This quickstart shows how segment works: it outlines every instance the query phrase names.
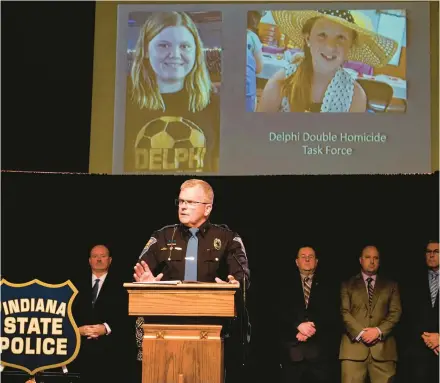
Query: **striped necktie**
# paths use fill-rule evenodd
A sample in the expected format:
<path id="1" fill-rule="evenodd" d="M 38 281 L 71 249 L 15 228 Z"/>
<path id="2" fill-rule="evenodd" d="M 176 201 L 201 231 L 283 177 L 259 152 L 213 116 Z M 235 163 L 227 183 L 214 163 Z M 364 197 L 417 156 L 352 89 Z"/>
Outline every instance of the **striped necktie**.
<path id="1" fill-rule="evenodd" d="M 370 277 L 366 279 L 366 280 L 368 284 L 367 286 L 368 290 L 369 306 L 370 308 L 372 304 L 373 294 L 374 290 L 372 282 L 373 282 L 373 278 Z"/>
<path id="2" fill-rule="evenodd" d="M 439 289 L 438 278 L 439 274 L 435 272 L 431 272 L 430 275 L 430 290 L 432 305 L 434 307 L 437 296 Z"/>
<path id="3" fill-rule="evenodd" d="M 311 279 L 310 277 L 306 277 L 307 278 L 304 278 L 303 288 L 304 294 L 305 306 L 307 309 L 308 305 L 310 296 L 311 288 Z"/>
<path id="4" fill-rule="evenodd" d="M 197 265 L 198 245 L 198 241 L 197 232 L 200 230 L 197 228 L 191 228 L 189 229 L 191 236 L 188 241 L 185 262 L 185 271 L 184 280 L 189 281 L 197 281 Z"/>
<path id="5" fill-rule="evenodd" d="M 96 279 L 94 285 L 92 289 L 92 305 L 94 306 L 95 303 L 98 295 L 99 285 L 100 279 Z"/>

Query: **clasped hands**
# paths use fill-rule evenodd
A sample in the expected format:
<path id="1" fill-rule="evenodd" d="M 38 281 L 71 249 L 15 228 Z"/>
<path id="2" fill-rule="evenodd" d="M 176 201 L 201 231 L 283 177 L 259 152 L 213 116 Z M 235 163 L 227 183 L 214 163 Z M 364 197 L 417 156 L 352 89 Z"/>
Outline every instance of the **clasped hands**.
<path id="1" fill-rule="evenodd" d="M 86 336 L 88 340 L 89 339 L 98 339 L 99 336 L 104 336 L 107 332 L 106 327 L 102 324 L 98 324 L 94 325 L 84 325 L 80 327 L 79 326 L 80 335 L 82 336 Z"/>
<path id="2" fill-rule="evenodd" d="M 141 261 L 141 262 L 136 264 L 134 268 L 135 273 L 133 274 L 135 281 L 140 282 L 146 282 L 159 281 L 163 278 L 163 273 L 161 273 L 156 276 L 154 276 L 149 267 L 145 261 Z M 228 281 L 224 281 L 219 278 L 215 277 L 215 282 L 220 283 L 228 283 L 236 285 L 240 285 L 239 281 L 235 279 L 232 275 L 228 275 Z"/>
<path id="3" fill-rule="evenodd" d="M 361 336 L 362 341 L 367 344 L 369 345 L 373 345 L 377 343 L 379 341 L 380 333 L 378 329 L 374 327 L 368 327 L 370 328 L 365 328 L 362 330 L 363 332 Z"/>
<path id="4" fill-rule="evenodd" d="M 302 322 L 297 328 L 299 332 L 297 333 L 296 337 L 299 342 L 305 342 L 316 333 L 316 330 L 314 322 Z"/>
<path id="5" fill-rule="evenodd" d="M 424 332 L 422 335 L 422 339 L 423 339 L 427 347 L 431 349 L 437 355 L 439 355 L 439 333 L 434 333 Z"/>

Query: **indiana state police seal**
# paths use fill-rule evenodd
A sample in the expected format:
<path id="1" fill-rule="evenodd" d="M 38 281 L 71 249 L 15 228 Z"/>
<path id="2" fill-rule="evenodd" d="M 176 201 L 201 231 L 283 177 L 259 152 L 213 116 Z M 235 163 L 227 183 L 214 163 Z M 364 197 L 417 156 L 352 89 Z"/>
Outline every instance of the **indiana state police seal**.
<path id="1" fill-rule="evenodd" d="M 2 329 L 0 344 L 1 344 L 1 365 L 23 370 L 32 375 L 40 371 L 67 365 L 75 359 L 80 347 L 80 334 L 72 314 L 72 307 L 73 301 L 78 292 L 70 280 L 60 284 L 49 284 L 36 279 L 22 284 L 11 283 L 4 279 L 0 281 L 2 301 L 0 305 Z"/>

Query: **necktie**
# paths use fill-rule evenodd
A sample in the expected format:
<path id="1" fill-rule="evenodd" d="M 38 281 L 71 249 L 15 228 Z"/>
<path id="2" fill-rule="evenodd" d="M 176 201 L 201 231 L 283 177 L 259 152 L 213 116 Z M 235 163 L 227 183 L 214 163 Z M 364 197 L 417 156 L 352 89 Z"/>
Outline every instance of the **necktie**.
<path id="1" fill-rule="evenodd" d="M 305 279 L 304 277 L 304 282 L 303 287 L 305 303 L 306 309 L 308 306 L 311 289 L 311 278 L 307 277 Z"/>
<path id="2" fill-rule="evenodd" d="M 92 289 L 92 305 L 94 306 L 95 303 L 98 295 L 98 292 L 100 279 L 96 279 L 94 285 Z"/>
<path id="3" fill-rule="evenodd" d="M 369 306 L 370 308 L 372 304 L 372 301 L 374 289 L 372 284 L 373 278 L 370 277 L 366 280 L 368 284 L 367 286 L 368 290 Z"/>
<path id="4" fill-rule="evenodd" d="M 431 273 L 431 278 L 430 289 L 432 305 L 434 308 L 435 303 L 439 288 L 438 279 L 438 274 L 436 273 Z"/>
<path id="5" fill-rule="evenodd" d="M 189 229 L 191 236 L 188 241 L 185 262 L 185 273 L 184 280 L 191 281 L 197 281 L 197 264 L 198 242 L 198 238 L 196 234 L 200 230 L 197 228 L 191 228 Z"/>

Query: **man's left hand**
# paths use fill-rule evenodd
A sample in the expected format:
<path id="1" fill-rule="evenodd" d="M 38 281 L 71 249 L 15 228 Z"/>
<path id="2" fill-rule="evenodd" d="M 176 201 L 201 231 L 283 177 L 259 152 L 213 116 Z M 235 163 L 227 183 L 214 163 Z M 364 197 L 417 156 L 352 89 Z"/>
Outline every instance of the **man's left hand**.
<path id="1" fill-rule="evenodd" d="M 365 328 L 363 329 L 364 333 L 362 335 L 362 339 L 364 343 L 370 344 L 374 342 L 375 340 L 379 338 L 380 334 L 377 328 Z"/>
<path id="2" fill-rule="evenodd" d="M 228 280 L 227 282 L 220 279 L 221 278 L 216 277 L 215 280 L 217 283 L 221 283 L 223 284 L 228 283 L 240 286 L 240 282 L 233 277 L 232 275 L 228 275 Z"/>

